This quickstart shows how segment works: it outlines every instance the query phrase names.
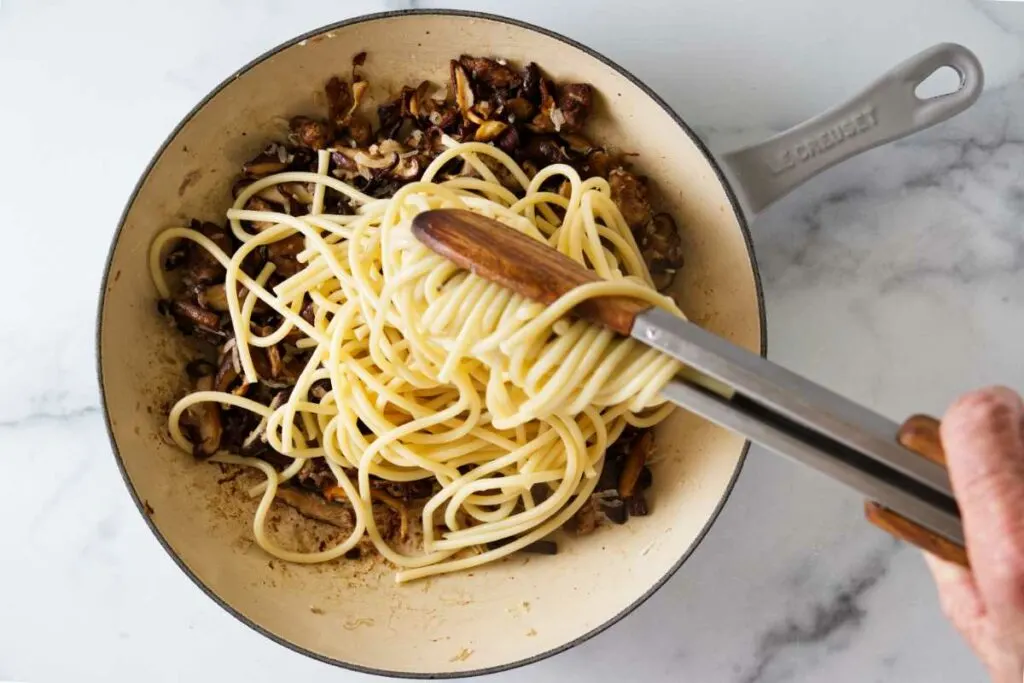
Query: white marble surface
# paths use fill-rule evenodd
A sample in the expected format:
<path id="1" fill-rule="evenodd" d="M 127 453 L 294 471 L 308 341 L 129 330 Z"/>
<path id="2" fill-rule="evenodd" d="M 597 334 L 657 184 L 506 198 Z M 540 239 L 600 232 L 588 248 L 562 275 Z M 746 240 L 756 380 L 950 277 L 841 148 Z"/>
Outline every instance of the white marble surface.
<path id="1" fill-rule="evenodd" d="M 355 681 L 366 678 L 311 661 L 265 640 L 216 607 L 166 557 L 130 502 L 113 462 L 99 412 L 92 353 L 95 299 L 108 241 L 133 183 L 164 136 L 193 104 L 236 66 L 294 34 L 356 13 L 435 3 L 241 0 L 114 1 L 3 0 L 0 17 L 0 223 L 8 240 L 0 282 L 8 296 L 0 337 L 0 482 L 0 681 L 137 680 Z M 976 49 L 989 74 L 989 91 L 973 111 L 937 129 L 863 156 L 814 181 L 758 218 L 753 230 L 767 295 L 771 357 L 895 418 L 917 410 L 939 411 L 958 391 L 996 380 L 1024 389 L 1019 351 L 1024 329 L 1024 81 L 1024 8 L 963 0 L 689 0 L 685 2 L 566 2 L 554 13 L 550 0 L 448 3 L 509 14 L 565 32 L 618 60 L 664 95 L 718 150 L 790 124 L 834 103 L 903 58 L 935 41 L 956 40 Z M 982 681 L 982 671 L 940 614 L 922 561 L 861 522 L 859 499 L 819 477 L 754 448 L 736 491 L 710 536 L 666 588 L 622 624 L 570 653 L 492 680 L 506 682 L 623 680 L 770 683 L 785 681 Z"/>

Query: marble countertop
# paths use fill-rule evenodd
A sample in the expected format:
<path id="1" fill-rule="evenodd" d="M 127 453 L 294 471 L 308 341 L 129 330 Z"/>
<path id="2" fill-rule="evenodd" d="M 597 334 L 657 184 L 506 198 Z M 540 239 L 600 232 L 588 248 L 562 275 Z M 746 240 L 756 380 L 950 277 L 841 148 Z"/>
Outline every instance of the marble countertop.
<path id="1" fill-rule="evenodd" d="M 0 7 L 0 221 L 11 240 L 0 276 L 8 301 L 0 336 L 1 499 L 0 681 L 133 680 L 357 681 L 367 678 L 311 661 L 266 640 L 211 603 L 168 559 L 129 500 L 111 455 L 99 408 L 93 361 L 95 298 L 109 240 L 129 190 L 166 133 L 210 88 L 248 59 L 297 33 L 352 15 L 434 2 L 180 0 L 142 3 L 131 0 L 2 0 Z M 988 91 L 974 109 L 950 123 L 855 159 L 805 186 L 758 218 L 752 229 L 767 295 L 770 357 L 896 419 L 915 411 L 939 412 L 960 391 L 997 380 L 1024 389 L 1020 342 L 1024 335 L 1024 38 L 1024 8 L 976 0 L 862 0 L 858 2 L 713 0 L 564 3 L 555 13 L 549 0 L 445 3 L 507 14 L 566 33 L 617 60 L 655 88 L 719 151 L 794 123 L 842 99 L 905 57 L 937 41 L 959 41 L 977 51 L 988 73 Z M 757 448 L 711 535 L 664 590 L 621 624 L 575 650 L 532 667 L 493 677 L 495 682 L 624 680 L 771 683 L 786 681 L 982 681 L 983 672 L 940 613 L 921 557 L 862 523 L 858 496 Z"/>

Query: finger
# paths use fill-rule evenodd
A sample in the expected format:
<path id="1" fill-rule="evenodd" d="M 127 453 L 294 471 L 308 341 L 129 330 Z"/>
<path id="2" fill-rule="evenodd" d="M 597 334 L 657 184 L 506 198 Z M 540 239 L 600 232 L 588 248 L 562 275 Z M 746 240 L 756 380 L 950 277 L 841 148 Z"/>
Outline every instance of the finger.
<path id="1" fill-rule="evenodd" d="M 1024 611 L 1024 429 L 1024 404 L 1014 391 L 997 387 L 971 393 L 958 400 L 947 413 L 942 423 L 941 434 L 953 488 L 960 506 L 975 583 L 989 609 L 994 612 L 1001 611 L 1018 619 Z"/>
<path id="2" fill-rule="evenodd" d="M 1004 641 L 986 620 L 986 606 L 976 587 L 970 570 L 927 553 L 922 553 L 937 585 L 942 610 L 989 670 L 994 683 L 1016 683 L 1021 681 L 1022 662 L 1020 648 Z"/>
<path id="3" fill-rule="evenodd" d="M 962 566 L 946 561 L 926 552 L 923 556 L 932 574 L 938 590 L 942 610 L 958 630 L 966 636 L 976 630 L 977 622 L 984 617 L 985 609 L 970 571 Z"/>

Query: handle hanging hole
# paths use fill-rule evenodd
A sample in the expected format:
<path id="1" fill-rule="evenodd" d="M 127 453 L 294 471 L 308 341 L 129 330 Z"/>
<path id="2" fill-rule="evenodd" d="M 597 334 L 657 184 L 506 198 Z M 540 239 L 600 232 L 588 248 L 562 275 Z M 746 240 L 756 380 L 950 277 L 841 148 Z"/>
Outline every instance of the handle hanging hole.
<path id="1" fill-rule="evenodd" d="M 964 75 L 952 66 L 941 66 L 919 83 L 915 89 L 915 96 L 922 101 L 931 100 L 960 91 L 964 84 Z"/>

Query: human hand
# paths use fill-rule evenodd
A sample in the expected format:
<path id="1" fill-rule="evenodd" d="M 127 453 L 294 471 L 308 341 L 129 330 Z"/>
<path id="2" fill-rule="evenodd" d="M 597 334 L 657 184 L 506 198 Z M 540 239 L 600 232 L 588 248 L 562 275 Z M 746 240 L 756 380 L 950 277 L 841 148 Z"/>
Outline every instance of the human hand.
<path id="1" fill-rule="evenodd" d="M 1024 403 L 1019 395 L 1009 389 L 998 387 L 973 392 L 962 397 L 947 412 L 941 424 L 941 436 L 954 493 L 960 506 L 971 569 L 966 569 L 926 554 L 926 558 L 936 581 L 943 610 L 988 669 L 994 683 L 1021 683 L 1024 678 Z"/>

